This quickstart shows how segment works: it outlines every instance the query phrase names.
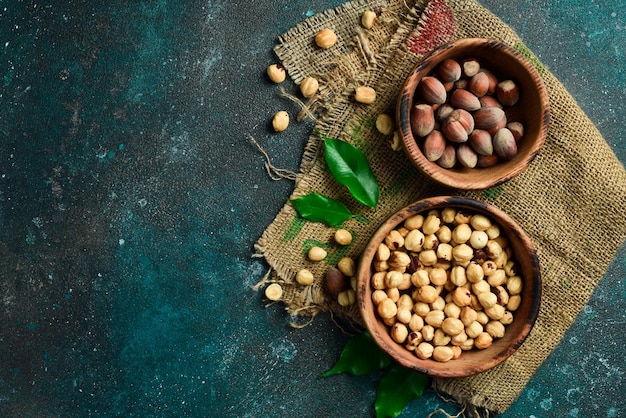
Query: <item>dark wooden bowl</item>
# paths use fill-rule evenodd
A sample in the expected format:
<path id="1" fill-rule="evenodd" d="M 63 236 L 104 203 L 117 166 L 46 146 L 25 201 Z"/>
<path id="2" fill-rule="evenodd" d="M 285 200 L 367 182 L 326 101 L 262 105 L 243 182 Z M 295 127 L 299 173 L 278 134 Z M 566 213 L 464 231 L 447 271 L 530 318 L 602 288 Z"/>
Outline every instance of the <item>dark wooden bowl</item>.
<path id="1" fill-rule="evenodd" d="M 477 190 L 490 188 L 507 181 L 520 173 L 532 162 L 545 140 L 549 122 L 549 98 L 542 79 L 536 69 L 527 58 L 513 48 L 494 40 L 470 38 L 456 41 L 445 45 L 435 50 L 422 61 L 407 78 L 398 101 L 396 115 L 398 125 L 401 130 L 405 150 L 412 163 L 429 177 L 440 183 L 450 187 L 466 190 Z M 451 169 L 444 168 L 426 158 L 411 130 L 410 115 L 414 102 L 416 88 L 423 77 L 432 73 L 440 63 L 449 57 L 461 61 L 467 58 L 477 58 L 483 66 L 495 74 L 499 80 L 511 79 L 517 82 L 521 93 L 519 102 L 509 110 L 510 120 L 518 120 L 525 124 L 525 135 L 518 144 L 518 153 L 512 160 L 500 162 L 490 168 L 465 168 L 458 165 Z"/>
<path id="2" fill-rule="evenodd" d="M 508 215 L 491 205 L 472 199 L 460 197 L 435 197 L 416 202 L 399 211 L 387 220 L 373 235 L 363 253 L 358 268 L 358 303 L 364 321 L 368 330 L 380 348 L 386 352 L 397 362 L 406 367 L 431 376 L 442 377 L 461 377 L 473 375 L 494 367 L 512 355 L 522 344 L 530 332 L 538 315 L 542 292 L 542 286 L 539 263 L 533 246 L 526 234 Z M 504 338 L 493 340 L 493 344 L 485 349 L 474 349 L 463 352 L 459 358 L 448 362 L 439 362 L 432 359 L 422 360 L 391 338 L 389 328 L 380 318 L 372 301 L 371 277 L 374 272 L 372 264 L 378 246 L 390 232 L 408 218 L 419 213 L 425 213 L 432 209 L 442 209 L 446 207 L 461 208 L 486 215 L 500 226 L 501 233 L 507 237 L 515 258 L 520 268 L 520 275 L 523 280 L 522 303 L 514 313 L 514 321 L 506 327 Z"/>

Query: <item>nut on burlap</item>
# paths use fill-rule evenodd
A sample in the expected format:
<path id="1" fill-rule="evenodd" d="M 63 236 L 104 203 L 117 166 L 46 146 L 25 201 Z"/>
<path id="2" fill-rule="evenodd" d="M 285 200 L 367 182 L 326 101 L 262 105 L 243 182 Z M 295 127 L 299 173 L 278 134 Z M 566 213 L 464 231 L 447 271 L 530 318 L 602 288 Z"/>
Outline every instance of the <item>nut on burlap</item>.
<path id="1" fill-rule="evenodd" d="M 544 291 L 541 310 L 533 331 L 520 349 L 500 366 L 476 376 L 458 379 L 434 379 L 434 387 L 453 396 L 459 403 L 497 413 L 504 411 L 515 400 L 535 371 L 553 350 L 588 300 L 626 236 L 626 171 L 596 128 L 560 83 L 539 61 L 508 26 L 473 0 L 448 0 L 354 1 L 310 18 L 281 36 L 275 51 L 296 84 L 311 75 L 320 81 L 320 91 L 306 103 L 306 111 L 318 114 L 317 129 L 326 135 L 348 141 L 365 152 L 381 187 L 381 197 L 377 208 L 367 208 L 352 200 L 347 190 L 335 182 L 325 167 L 319 135 L 311 135 L 305 150 L 292 198 L 314 191 L 339 199 L 357 216 L 343 224 L 355 236 L 351 245 L 342 248 L 333 243 L 334 229 L 301 219 L 287 202 L 256 244 L 257 254 L 269 263 L 272 272 L 260 284 L 279 282 L 284 289 L 282 301 L 296 323 L 302 317 L 311 318 L 320 312 L 328 312 L 358 324 L 361 320 L 357 307 L 343 308 L 323 290 L 323 273 L 345 256 L 358 257 L 369 237 L 387 217 L 412 202 L 429 196 L 458 194 L 489 202 L 508 213 L 528 234 L 536 248 L 542 268 Z M 395 103 L 405 78 L 426 53 L 443 43 L 465 37 L 492 38 L 508 44 L 529 58 L 542 76 L 549 93 L 551 114 L 549 133 L 544 146 L 531 166 L 514 179 L 493 189 L 475 192 L 463 192 L 446 188 L 427 179 L 410 164 L 404 154 L 391 149 L 390 140 L 375 129 L 375 117 L 381 113 L 395 114 Z M 321 51 L 312 40 L 322 28 L 330 28 L 338 35 L 338 43 L 331 48 Z M 370 106 L 353 101 L 354 88 L 360 85 L 374 87 L 378 99 Z M 325 247 L 330 255 L 321 263 L 307 262 L 306 251 L 313 245 Z M 303 266 L 314 272 L 317 281 L 304 287 L 295 283 L 295 275 Z M 373 29 L 367 30 L 360 25 L 360 16 L 365 9 L 376 10 L 378 17 Z"/>

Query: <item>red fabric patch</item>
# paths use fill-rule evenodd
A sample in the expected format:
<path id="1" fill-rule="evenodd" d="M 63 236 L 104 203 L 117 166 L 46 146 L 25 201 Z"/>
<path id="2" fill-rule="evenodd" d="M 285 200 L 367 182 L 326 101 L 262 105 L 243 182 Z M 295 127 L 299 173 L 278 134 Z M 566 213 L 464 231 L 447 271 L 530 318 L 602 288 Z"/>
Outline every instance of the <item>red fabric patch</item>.
<path id="1" fill-rule="evenodd" d="M 452 40 L 456 29 L 456 24 L 452 9 L 448 6 L 444 0 L 431 0 L 423 13 L 413 33 L 407 41 L 408 50 L 416 54 L 426 54 L 441 45 Z"/>

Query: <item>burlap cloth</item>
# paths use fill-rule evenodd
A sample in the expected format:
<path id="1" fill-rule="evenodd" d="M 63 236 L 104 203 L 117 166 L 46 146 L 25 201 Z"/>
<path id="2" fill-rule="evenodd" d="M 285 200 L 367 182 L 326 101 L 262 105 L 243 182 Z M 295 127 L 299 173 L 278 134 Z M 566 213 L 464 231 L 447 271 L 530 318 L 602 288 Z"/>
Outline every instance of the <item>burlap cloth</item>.
<path id="1" fill-rule="evenodd" d="M 295 323 L 325 311 L 359 324 L 361 320 L 357 307 L 343 308 L 321 288 L 323 273 L 343 256 L 358 258 L 369 237 L 387 217 L 411 202 L 430 196 L 457 194 L 487 201 L 504 210 L 524 228 L 535 245 L 542 268 L 544 292 L 540 315 L 530 336 L 516 354 L 496 368 L 473 377 L 458 379 L 435 379 L 432 385 L 463 404 L 486 409 L 492 413 L 503 412 L 515 400 L 533 374 L 559 342 L 589 298 L 626 236 L 626 171 L 598 131 L 561 84 L 538 60 L 507 25 L 473 0 L 410 0 L 372 1 L 357 0 L 309 18 L 280 37 L 275 51 L 294 81 L 299 84 L 307 75 L 320 79 L 321 91 L 307 105 L 318 117 L 315 127 L 326 135 L 351 142 L 364 151 L 381 186 L 381 200 L 375 209 L 368 208 L 353 201 L 346 189 L 335 182 L 325 167 L 319 135 L 313 133 L 306 146 L 292 198 L 314 191 L 339 199 L 357 216 L 342 225 L 353 233 L 355 239 L 349 247 L 338 248 L 332 244 L 333 228 L 303 220 L 287 202 L 256 244 L 257 256 L 265 258 L 272 270 L 259 286 L 278 281 L 284 289 L 282 300 Z M 550 97 L 551 121 L 547 141 L 534 162 L 515 179 L 490 190 L 464 193 L 443 187 L 427 179 L 409 163 L 404 153 L 391 150 L 389 137 L 382 136 L 374 126 L 375 117 L 381 113 L 394 114 L 397 97 L 405 78 L 426 53 L 444 42 L 467 37 L 497 38 L 529 57 L 544 79 Z M 374 87 L 377 92 L 377 102 L 368 106 L 356 103 L 352 99 L 355 86 L 362 84 Z M 338 34 L 338 44 L 324 51 L 314 45 L 313 39 L 318 30 L 329 27 Z M 306 251 L 313 245 L 327 247 L 329 254 L 325 262 L 313 263 L 306 260 Z M 295 273 L 303 267 L 313 270 L 317 281 L 311 286 L 304 287 L 295 283 Z M 377 11 L 379 19 L 372 30 L 364 30 L 360 24 L 360 16 L 366 8 Z"/>

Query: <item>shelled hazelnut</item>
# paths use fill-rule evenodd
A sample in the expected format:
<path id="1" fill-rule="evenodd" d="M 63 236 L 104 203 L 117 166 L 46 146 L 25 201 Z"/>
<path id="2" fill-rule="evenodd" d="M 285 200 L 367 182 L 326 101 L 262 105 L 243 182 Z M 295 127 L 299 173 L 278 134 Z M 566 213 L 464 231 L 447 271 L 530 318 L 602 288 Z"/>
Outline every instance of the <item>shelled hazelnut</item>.
<path id="1" fill-rule="evenodd" d="M 462 351 L 487 348 L 497 339 L 504 337 L 507 325 L 512 324 L 514 312 L 520 307 L 523 282 L 517 271 L 517 263 L 506 238 L 500 234 L 499 226 L 488 216 L 465 209 L 448 207 L 411 216 L 387 234 L 374 255 L 373 263 L 386 262 L 386 268 L 373 273 L 369 280 L 373 290 L 372 299 L 379 317 L 388 327 L 391 338 L 421 359 L 431 358 L 440 362 L 447 362 L 462 356 Z M 507 260 L 499 260 L 505 255 Z"/>

